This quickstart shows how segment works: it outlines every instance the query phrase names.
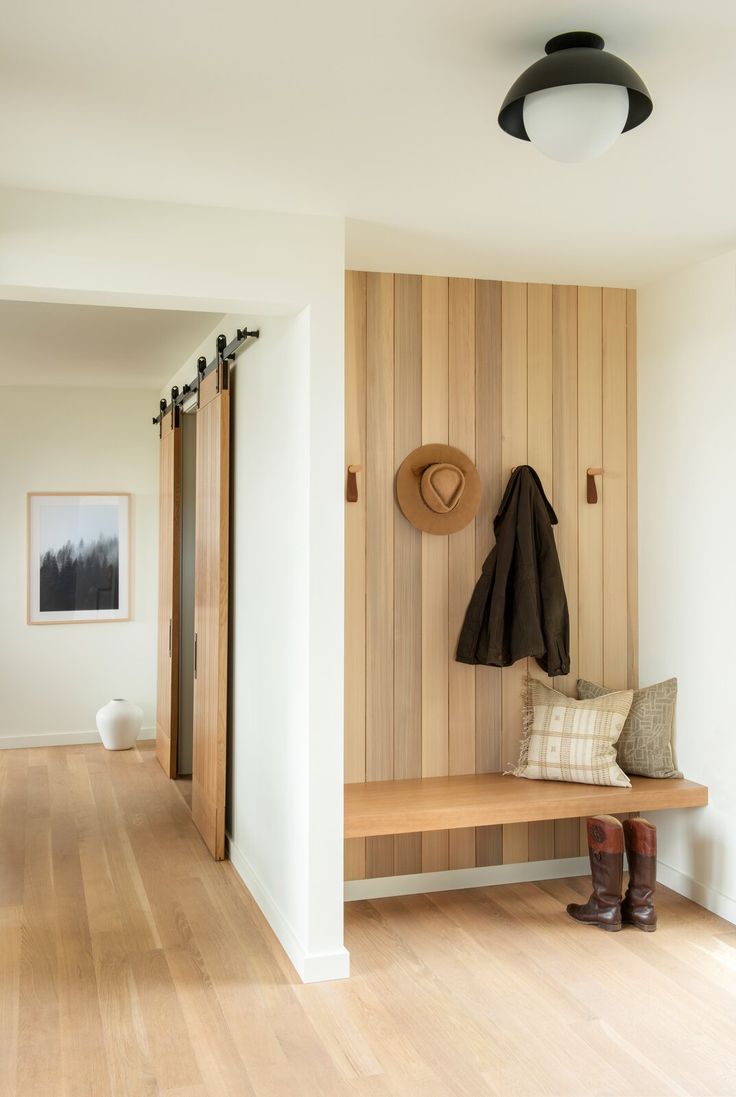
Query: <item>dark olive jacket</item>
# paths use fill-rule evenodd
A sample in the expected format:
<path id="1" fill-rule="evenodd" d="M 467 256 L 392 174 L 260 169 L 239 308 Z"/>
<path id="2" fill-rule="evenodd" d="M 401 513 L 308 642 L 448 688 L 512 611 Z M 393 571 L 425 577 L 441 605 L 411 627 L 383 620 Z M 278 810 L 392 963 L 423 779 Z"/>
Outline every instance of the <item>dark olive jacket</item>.
<path id="1" fill-rule="evenodd" d="M 466 613 L 458 644 L 457 662 L 505 667 L 524 657 L 533 656 L 549 676 L 569 674 L 569 619 L 567 601 L 552 528 L 557 518 L 535 470 L 529 466 L 520 466 L 512 473 L 494 522 L 495 545 L 486 560 Z"/>

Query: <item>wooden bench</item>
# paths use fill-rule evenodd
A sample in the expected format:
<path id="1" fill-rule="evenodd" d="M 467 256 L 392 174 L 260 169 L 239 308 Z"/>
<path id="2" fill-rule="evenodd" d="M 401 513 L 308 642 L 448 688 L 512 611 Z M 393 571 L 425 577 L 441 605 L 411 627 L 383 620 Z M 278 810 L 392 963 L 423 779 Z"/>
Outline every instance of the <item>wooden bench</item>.
<path id="1" fill-rule="evenodd" d="M 708 787 L 683 779 L 658 779 L 631 777 L 632 788 L 622 788 L 528 780 L 495 773 L 350 784 L 345 786 L 345 838 L 353 838 L 580 817 L 601 814 L 641 813 L 667 809 L 700 807 L 708 804 Z"/>

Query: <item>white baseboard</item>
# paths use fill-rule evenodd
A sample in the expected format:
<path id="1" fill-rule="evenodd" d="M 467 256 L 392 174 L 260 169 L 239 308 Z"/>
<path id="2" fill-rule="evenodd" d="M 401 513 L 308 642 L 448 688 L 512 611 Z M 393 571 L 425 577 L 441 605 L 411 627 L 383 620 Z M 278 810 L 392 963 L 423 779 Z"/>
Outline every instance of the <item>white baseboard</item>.
<path id="1" fill-rule="evenodd" d="M 345 882 L 344 895 L 346 901 L 356 901 L 511 883 L 529 882 L 585 875 L 590 873 L 588 857 L 581 857 L 446 871 L 351 881 Z M 657 869 L 658 882 L 730 922 L 736 925 L 736 900 L 709 886 L 700 883 L 683 873 L 659 861 Z"/>
<path id="2" fill-rule="evenodd" d="M 83 731 L 46 732 L 13 736 L 0 736 L 0 750 L 7 749 L 18 749 L 73 745 L 99 744 L 101 740 L 98 730 Z M 155 727 L 146 727 L 141 729 L 138 740 L 150 740 L 155 739 Z"/>
<path id="3" fill-rule="evenodd" d="M 231 863 L 256 902 L 295 968 L 302 982 L 309 983 L 349 978 L 349 952 L 343 947 L 329 953 L 316 954 L 308 952 L 299 940 L 288 920 L 244 853 L 228 835 L 228 852 Z"/>
<path id="4" fill-rule="evenodd" d="M 657 876 L 658 882 L 730 922 L 736 925 L 736 900 L 707 885 L 702 884 L 678 870 L 659 861 L 657 868 Z"/>
<path id="5" fill-rule="evenodd" d="M 349 881 L 345 882 L 344 895 L 346 901 L 352 901 L 469 888 L 499 884 L 529 882 L 590 874 L 589 859 L 585 856 L 532 862 L 452 870 L 370 879 Z"/>

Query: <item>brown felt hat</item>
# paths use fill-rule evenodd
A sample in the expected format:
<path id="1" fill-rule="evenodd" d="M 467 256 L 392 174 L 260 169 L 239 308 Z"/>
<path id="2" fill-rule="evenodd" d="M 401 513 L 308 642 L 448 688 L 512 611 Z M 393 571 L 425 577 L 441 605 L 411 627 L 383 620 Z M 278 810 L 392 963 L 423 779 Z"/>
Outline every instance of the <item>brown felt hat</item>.
<path id="1" fill-rule="evenodd" d="M 427 444 L 416 449 L 407 456 L 399 468 L 396 479 L 397 500 L 404 515 L 413 525 L 425 532 L 438 535 L 454 533 L 462 529 L 472 521 L 479 507 L 481 492 L 480 478 L 474 463 L 462 451 L 445 444 Z"/>

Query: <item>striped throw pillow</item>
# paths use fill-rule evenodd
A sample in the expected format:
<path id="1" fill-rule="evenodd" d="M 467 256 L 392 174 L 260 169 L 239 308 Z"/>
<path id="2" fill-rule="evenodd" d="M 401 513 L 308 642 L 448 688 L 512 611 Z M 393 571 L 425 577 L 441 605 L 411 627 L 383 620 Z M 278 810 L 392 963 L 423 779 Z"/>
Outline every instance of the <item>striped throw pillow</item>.
<path id="1" fill-rule="evenodd" d="M 509 772 L 523 778 L 601 785 L 630 787 L 630 780 L 617 764 L 615 745 L 620 736 L 633 699 L 632 690 L 609 693 L 596 699 L 577 701 L 530 677 L 525 684 L 524 733 L 518 765 Z"/>

